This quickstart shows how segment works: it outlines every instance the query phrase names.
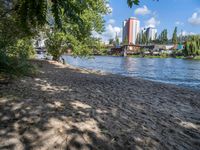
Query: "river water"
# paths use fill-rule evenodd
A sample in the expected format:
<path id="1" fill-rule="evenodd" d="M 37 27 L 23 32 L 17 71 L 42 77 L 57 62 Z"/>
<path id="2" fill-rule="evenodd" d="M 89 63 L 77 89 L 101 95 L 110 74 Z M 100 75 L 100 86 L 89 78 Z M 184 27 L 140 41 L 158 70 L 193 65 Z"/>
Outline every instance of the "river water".
<path id="1" fill-rule="evenodd" d="M 124 57 L 102 56 L 96 56 L 93 58 L 87 59 L 89 58 L 76 58 L 69 56 L 63 56 L 66 62 L 72 65 L 77 67 L 96 70 L 100 71 L 109 72 L 114 74 L 118 74 L 126 76 L 137 77 L 149 80 L 166 83 L 174 84 L 180 86 L 191 88 L 199 90 L 200 88 L 200 61 L 170 58 L 160 59 L 162 58 L 138 58 Z"/>

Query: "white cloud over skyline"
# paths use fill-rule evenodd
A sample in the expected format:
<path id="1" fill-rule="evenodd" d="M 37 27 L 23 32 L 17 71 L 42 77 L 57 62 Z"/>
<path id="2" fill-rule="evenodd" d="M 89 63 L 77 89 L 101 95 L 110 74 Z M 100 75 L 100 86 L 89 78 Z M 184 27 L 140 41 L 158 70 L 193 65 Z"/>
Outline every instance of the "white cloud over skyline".
<path id="1" fill-rule="evenodd" d="M 159 25 L 160 23 L 161 22 L 154 17 L 151 17 L 149 20 L 145 21 L 145 25 L 147 25 L 144 27 L 155 27 Z"/>
<path id="2" fill-rule="evenodd" d="M 145 5 L 142 7 L 138 8 L 134 11 L 135 15 L 146 15 L 151 14 L 151 9 L 150 11 L 146 5 Z"/>
<path id="3" fill-rule="evenodd" d="M 198 12 L 194 12 L 192 15 L 188 20 L 188 22 L 192 25 L 200 26 L 200 11 L 196 11 Z"/>
<path id="4" fill-rule="evenodd" d="M 194 34 L 196 33 L 192 32 L 183 31 L 178 34 L 180 36 L 182 33 L 182 36 L 192 35 L 196 35 Z"/>
<path id="5" fill-rule="evenodd" d="M 108 24 L 113 24 L 111 25 L 115 24 L 115 20 L 113 19 L 109 19 Z"/>
<path id="6" fill-rule="evenodd" d="M 109 39 L 114 39 L 116 37 L 116 33 L 118 35 L 120 42 L 122 38 L 122 28 L 114 25 L 115 21 L 114 19 L 110 19 L 108 22 L 108 23 L 105 28 L 105 31 L 101 34 L 96 33 L 98 32 L 93 31 L 93 33 L 92 33 L 94 37 L 99 38 L 101 38 L 103 42 L 108 43 Z"/>
<path id="7" fill-rule="evenodd" d="M 180 21 L 176 21 L 175 24 L 177 26 L 183 26 L 184 24 L 184 23 Z"/>

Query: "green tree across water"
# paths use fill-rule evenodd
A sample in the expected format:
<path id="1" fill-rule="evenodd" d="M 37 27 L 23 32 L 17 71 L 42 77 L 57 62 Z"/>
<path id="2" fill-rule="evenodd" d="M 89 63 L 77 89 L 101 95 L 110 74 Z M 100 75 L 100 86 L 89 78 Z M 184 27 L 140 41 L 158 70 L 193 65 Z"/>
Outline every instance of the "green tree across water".
<path id="1" fill-rule="evenodd" d="M 195 56 L 200 55 L 200 36 L 196 35 L 197 36 L 188 36 L 186 41 L 185 43 L 185 47 L 183 51 L 186 56 Z"/>
<path id="2" fill-rule="evenodd" d="M 174 45 L 175 43 L 175 46 L 178 42 L 177 31 L 177 27 L 175 27 L 173 34 L 172 41 Z"/>

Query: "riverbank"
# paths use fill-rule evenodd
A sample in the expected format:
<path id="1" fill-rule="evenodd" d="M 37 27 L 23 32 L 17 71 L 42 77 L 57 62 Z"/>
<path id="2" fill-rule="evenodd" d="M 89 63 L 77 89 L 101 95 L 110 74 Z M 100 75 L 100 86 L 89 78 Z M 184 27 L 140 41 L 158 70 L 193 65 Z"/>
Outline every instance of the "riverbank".
<path id="1" fill-rule="evenodd" d="M 39 68 L 39 73 L 35 78 L 28 77 L 15 81 L 6 85 L 0 85 L 0 149 L 95 149 L 99 150 L 104 149 L 174 149 L 198 149 L 200 145 L 200 93 L 195 91 L 181 88 L 171 85 L 164 84 L 133 78 L 80 69 L 50 61 L 33 61 Z"/>
<path id="2" fill-rule="evenodd" d="M 175 56 L 177 55 L 173 56 L 169 56 L 164 54 L 165 55 L 146 55 L 137 54 L 133 55 L 129 55 L 125 57 L 140 58 L 164 58 L 162 59 L 169 58 L 184 59 L 199 60 L 200 60 L 200 56 L 191 57 L 187 56 L 189 57 L 181 56 Z M 103 54 L 101 55 L 91 55 L 94 56 L 119 56 L 119 57 L 122 55 L 111 55 Z"/>
<path id="3" fill-rule="evenodd" d="M 139 55 L 131 55 L 127 57 L 138 58 L 169 58 L 184 59 L 199 60 L 200 60 L 200 56 L 192 57 L 188 58 L 190 57 L 179 56 L 177 56 L 171 57 L 173 56 L 160 55 L 162 56 L 158 55 L 143 55 L 145 56 Z"/>

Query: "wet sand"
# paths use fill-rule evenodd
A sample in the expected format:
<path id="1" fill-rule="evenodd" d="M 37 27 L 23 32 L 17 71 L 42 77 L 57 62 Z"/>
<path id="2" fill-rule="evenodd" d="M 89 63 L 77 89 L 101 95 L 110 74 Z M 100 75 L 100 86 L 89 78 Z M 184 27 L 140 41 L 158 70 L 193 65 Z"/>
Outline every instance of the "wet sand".
<path id="1" fill-rule="evenodd" d="M 133 150 L 147 149 L 151 150 L 156 149 L 162 150 L 181 149 L 196 150 L 200 149 L 200 92 L 182 88 L 176 86 L 148 81 L 145 80 L 97 72 L 74 68 L 74 67 L 53 62 L 41 61 L 34 61 L 39 67 L 40 73 L 35 77 L 26 77 L 12 82 L 8 84 L 0 84 L 0 149 L 15 149 L 19 150 L 28 149 L 45 149 L 90 150 Z"/>

